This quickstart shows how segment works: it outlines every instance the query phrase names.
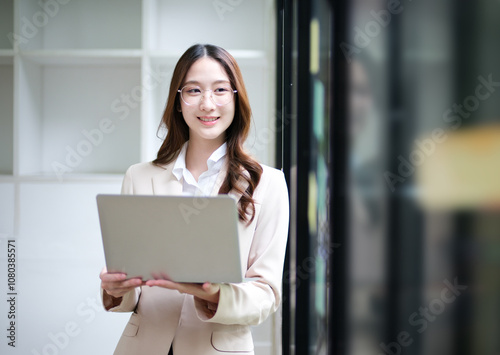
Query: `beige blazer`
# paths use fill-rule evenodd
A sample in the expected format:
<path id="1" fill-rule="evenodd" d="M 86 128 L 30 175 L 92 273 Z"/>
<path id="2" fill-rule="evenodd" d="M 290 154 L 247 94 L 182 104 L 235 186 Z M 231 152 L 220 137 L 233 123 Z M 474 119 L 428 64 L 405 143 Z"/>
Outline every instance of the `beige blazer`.
<path id="1" fill-rule="evenodd" d="M 208 318 L 203 310 L 208 306 L 206 302 L 195 300 L 193 296 L 162 288 L 145 286 L 135 289 L 124 296 L 120 305 L 107 310 L 115 312 L 133 312 L 114 353 L 120 355 L 154 355 L 167 354 L 173 342 L 174 355 L 244 354 L 254 354 L 250 325 L 258 325 L 278 308 L 281 297 L 282 272 L 288 232 L 289 211 L 288 194 L 283 172 L 263 165 L 263 174 L 254 194 L 256 213 L 253 222 L 247 226 L 239 222 L 240 253 L 246 277 L 259 280 L 240 284 L 221 284 L 219 305 L 213 318 Z M 131 194 L 178 195 L 182 193 L 182 185 L 171 172 L 175 162 L 160 168 L 150 163 L 143 163 L 131 166 L 126 173 L 122 189 L 122 194 Z M 226 169 L 222 169 L 212 192 L 216 196 L 225 177 Z"/>

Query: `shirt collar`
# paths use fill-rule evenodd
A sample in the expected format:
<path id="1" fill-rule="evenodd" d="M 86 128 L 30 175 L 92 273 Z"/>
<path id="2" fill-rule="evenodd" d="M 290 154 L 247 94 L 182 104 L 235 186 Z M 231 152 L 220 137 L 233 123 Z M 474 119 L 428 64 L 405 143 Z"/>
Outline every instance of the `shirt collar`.
<path id="1" fill-rule="evenodd" d="M 187 170 L 186 165 L 186 154 L 187 148 L 189 141 L 185 142 L 180 151 L 173 168 L 172 172 L 179 182 L 183 176 L 184 170 Z M 223 159 L 226 154 L 227 148 L 227 144 L 225 141 L 218 149 L 214 151 L 208 159 L 207 162 L 208 172 L 215 167 L 220 170 L 221 166 L 219 162 Z"/>
<path id="2" fill-rule="evenodd" d="M 207 164 L 208 170 L 211 170 L 226 154 L 227 148 L 227 144 L 225 141 L 218 149 L 213 152 L 209 158 L 208 157 Z"/>
<path id="3" fill-rule="evenodd" d="M 183 145 L 175 162 L 172 172 L 179 182 L 182 178 L 184 169 L 186 169 L 186 160 L 185 162 L 187 147 L 188 141 L 183 144 Z"/>

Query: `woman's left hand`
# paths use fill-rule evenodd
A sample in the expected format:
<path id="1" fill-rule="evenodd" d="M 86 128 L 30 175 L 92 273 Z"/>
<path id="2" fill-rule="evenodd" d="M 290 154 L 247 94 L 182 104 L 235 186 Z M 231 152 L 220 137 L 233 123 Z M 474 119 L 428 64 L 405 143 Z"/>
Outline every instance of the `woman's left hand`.
<path id="1" fill-rule="evenodd" d="M 213 304 L 217 305 L 219 301 L 220 289 L 219 284 L 206 282 L 202 284 L 196 283 L 179 283 L 163 279 L 158 279 L 154 280 L 148 280 L 145 284 L 148 286 L 156 286 L 178 291 L 182 293 L 190 294 L 199 299 L 204 300 Z"/>

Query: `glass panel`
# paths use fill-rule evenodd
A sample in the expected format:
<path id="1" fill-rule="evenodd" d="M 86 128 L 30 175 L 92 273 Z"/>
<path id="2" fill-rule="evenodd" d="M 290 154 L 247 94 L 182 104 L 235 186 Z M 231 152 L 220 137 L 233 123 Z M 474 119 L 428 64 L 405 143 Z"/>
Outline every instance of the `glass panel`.
<path id="1" fill-rule="evenodd" d="M 494 354 L 500 352 L 499 330 L 500 288 L 499 219 L 500 191 L 497 186 L 500 175 L 500 149 L 498 88 L 500 80 L 499 60 L 500 52 L 495 35 L 500 27 L 494 16 L 500 9 L 500 3 L 483 0 L 466 3 L 427 0 L 412 2 L 353 0 L 349 13 L 348 36 L 341 45 L 349 65 L 349 183 L 349 213 L 348 314 L 349 354 L 447 354 Z"/>
<path id="2" fill-rule="evenodd" d="M 334 249 L 330 242 L 329 213 L 329 202 L 330 194 L 329 190 L 330 140 L 329 134 L 331 117 L 329 108 L 330 88 L 330 65 L 331 61 L 330 52 L 331 41 L 330 24 L 331 11 L 327 1 L 312 1 L 312 19 L 310 25 L 310 69 L 312 84 L 312 112 L 310 150 L 311 156 L 309 178 L 309 207 L 308 216 L 310 247 L 310 257 L 307 261 L 309 265 L 304 262 L 304 269 L 308 266 L 312 269 L 310 288 L 310 354 L 328 354 L 328 330 L 327 283 L 329 259 Z"/>
<path id="3" fill-rule="evenodd" d="M 342 43 L 344 56 L 348 64 L 348 135 L 349 139 L 348 180 L 349 188 L 348 281 L 347 308 L 349 341 L 347 345 L 350 354 L 374 354 L 380 352 L 378 345 L 385 332 L 384 314 L 386 314 L 387 271 L 386 267 L 387 253 L 387 198 L 388 192 L 382 177 L 385 160 L 386 140 L 386 128 L 389 124 L 388 105 L 388 70 L 387 45 L 388 33 L 380 30 L 377 22 L 373 25 L 370 11 L 376 12 L 385 11 L 386 1 L 353 1 L 346 41 Z M 377 36 L 367 37 L 366 30 L 379 32 Z"/>

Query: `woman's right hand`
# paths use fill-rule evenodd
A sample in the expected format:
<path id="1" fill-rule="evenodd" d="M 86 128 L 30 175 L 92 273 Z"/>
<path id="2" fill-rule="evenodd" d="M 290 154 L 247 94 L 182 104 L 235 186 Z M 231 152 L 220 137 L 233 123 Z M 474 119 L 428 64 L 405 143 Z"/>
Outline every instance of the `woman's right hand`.
<path id="1" fill-rule="evenodd" d="M 143 284 L 142 279 L 136 278 L 127 279 L 127 275 L 123 273 L 108 273 L 106 268 L 103 268 L 100 274 L 101 283 L 101 287 L 105 292 L 107 294 L 115 298 L 119 298 L 123 297 L 126 293 Z"/>

